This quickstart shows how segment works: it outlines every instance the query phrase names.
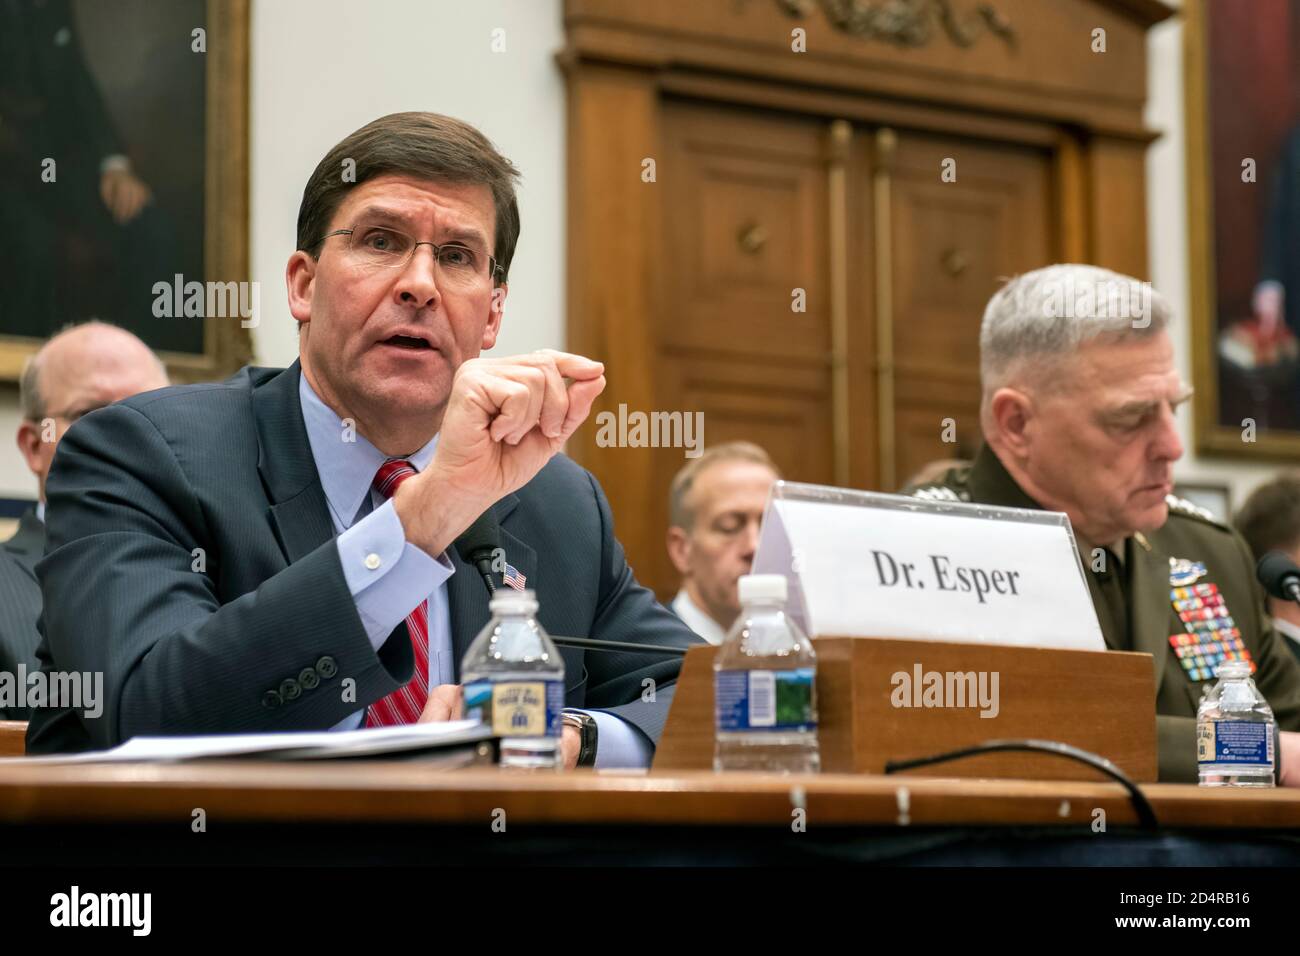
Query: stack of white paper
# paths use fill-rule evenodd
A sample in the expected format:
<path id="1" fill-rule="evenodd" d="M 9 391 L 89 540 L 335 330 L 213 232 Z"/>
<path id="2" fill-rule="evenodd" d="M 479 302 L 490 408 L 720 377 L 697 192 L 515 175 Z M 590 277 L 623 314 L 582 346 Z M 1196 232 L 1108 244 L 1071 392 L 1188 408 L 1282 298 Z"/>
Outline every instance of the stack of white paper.
<path id="1" fill-rule="evenodd" d="M 491 737 L 491 730 L 476 719 L 335 732 L 291 732 L 236 735 L 153 737 L 136 737 L 113 749 L 79 754 L 0 759 L 0 764 L 13 762 L 76 763 L 153 761 L 170 762 L 209 758 L 235 757 L 269 759 L 315 760 L 388 754 L 399 756 L 425 751 L 463 748 Z"/>

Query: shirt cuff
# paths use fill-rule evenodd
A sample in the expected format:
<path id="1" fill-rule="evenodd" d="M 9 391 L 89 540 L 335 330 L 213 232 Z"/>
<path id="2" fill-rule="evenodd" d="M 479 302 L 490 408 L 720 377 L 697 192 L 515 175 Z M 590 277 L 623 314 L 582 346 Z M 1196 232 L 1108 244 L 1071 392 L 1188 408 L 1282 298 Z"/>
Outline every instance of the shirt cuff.
<path id="1" fill-rule="evenodd" d="M 101 159 L 100 171 L 102 175 L 112 171 L 131 172 L 131 166 L 129 158 L 123 154 L 112 154 Z"/>
<path id="2" fill-rule="evenodd" d="M 407 542 L 393 504 L 391 499 L 338 536 L 336 542 L 345 578 L 372 646 L 378 650 L 392 632 L 409 614 L 448 580 L 455 570 L 445 554 L 434 559 L 421 549 Z"/>
<path id="3" fill-rule="evenodd" d="M 655 749 L 649 738 L 633 725 L 610 713 L 578 708 L 565 708 L 567 712 L 584 713 L 592 717 L 597 723 L 597 750 L 594 769 L 635 768 L 649 768 Z"/>
<path id="4" fill-rule="evenodd" d="M 345 718 L 337 724 L 330 728 L 330 731 L 351 731 L 363 728 L 366 711 L 364 710 L 357 711 Z"/>

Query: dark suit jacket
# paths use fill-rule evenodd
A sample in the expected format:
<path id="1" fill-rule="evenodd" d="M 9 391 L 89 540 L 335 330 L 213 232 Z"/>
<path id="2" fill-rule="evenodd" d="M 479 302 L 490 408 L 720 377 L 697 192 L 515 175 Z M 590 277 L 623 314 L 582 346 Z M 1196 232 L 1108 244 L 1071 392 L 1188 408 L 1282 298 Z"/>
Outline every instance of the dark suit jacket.
<path id="1" fill-rule="evenodd" d="M 41 610 L 41 594 L 34 567 L 44 551 L 46 529 L 32 508 L 21 517 L 17 532 L 0 546 L 0 671 L 16 674 L 19 663 L 24 663 L 31 672 L 37 668 L 36 651 L 39 638 L 37 623 Z M 25 720 L 30 716 L 26 707 L 0 708 L 0 719 Z"/>
<path id="2" fill-rule="evenodd" d="M 85 416 L 62 439 L 47 482 L 49 545 L 37 571 L 46 600 L 39 658 L 44 669 L 104 672 L 103 716 L 90 721 L 69 710 L 38 710 L 28 729 L 28 750 L 39 753 L 110 747 L 133 736 L 325 729 L 405 684 L 413 673 L 413 651 L 403 623 L 376 652 L 371 646 L 344 578 L 325 497 L 309 445 L 299 401 L 299 364 L 286 370 L 246 368 L 224 383 L 174 387 L 137 396 Z M 613 531 L 609 505 L 592 475 L 558 455 L 526 487 L 495 504 L 505 555 L 538 594 L 541 624 L 551 633 L 685 646 L 699 640 L 635 580 Z M 565 649 L 566 705 L 611 710 L 658 742 L 681 659 Z M 489 617 L 485 584 L 452 553 L 456 569 L 448 584 L 453 647 L 457 663 Z M 655 681 L 654 702 L 642 701 L 645 678 Z M 345 700 L 348 679 L 355 683 L 355 696 Z"/>

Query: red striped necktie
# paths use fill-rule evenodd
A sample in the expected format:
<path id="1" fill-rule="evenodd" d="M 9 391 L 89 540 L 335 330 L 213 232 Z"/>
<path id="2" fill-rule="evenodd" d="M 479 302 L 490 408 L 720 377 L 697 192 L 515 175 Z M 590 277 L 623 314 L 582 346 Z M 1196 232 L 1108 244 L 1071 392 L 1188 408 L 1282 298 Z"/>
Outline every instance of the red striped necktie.
<path id="1" fill-rule="evenodd" d="M 405 620 L 414 651 L 415 667 L 413 678 L 407 684 L 378 701 L 368 709 L 365 727 L 380 727 L 416 723 L 429 697 L 428 678 L 428 607 L 426 598 Z M 373 487 L 387 499 L 392 497 L 402 482 L 418 472 L 406 459 L 390 459 L 380 466 L 374 478 Z"/>

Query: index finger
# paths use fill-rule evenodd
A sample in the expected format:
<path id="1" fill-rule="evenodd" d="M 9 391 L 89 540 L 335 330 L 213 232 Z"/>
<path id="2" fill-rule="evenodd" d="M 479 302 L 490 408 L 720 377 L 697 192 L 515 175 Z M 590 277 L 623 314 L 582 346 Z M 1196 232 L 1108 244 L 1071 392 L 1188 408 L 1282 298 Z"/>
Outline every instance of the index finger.
<path id="1" fill-rule="evenodd" d="M 548 349 L 542 352 L 551 361 L 562 376 L 576 380 L 589 380 L 597 378 L 604 373 L 604 364 L 580 355 Z"/>

